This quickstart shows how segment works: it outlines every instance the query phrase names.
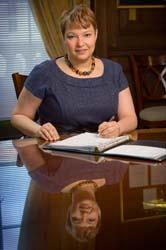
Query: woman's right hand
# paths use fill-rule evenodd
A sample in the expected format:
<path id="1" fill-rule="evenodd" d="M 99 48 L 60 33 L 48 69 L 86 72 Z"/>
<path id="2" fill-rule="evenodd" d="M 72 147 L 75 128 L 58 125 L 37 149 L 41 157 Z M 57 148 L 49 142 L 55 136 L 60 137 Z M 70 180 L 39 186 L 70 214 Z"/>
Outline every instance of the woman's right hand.
<path id="1" fill-rule="evenodd" d="M 37 131 L 36 134 L 36 136 L 45 139 L 43 140 L 51 141 L 55 141 L 60 139 L 60 137 L 55 127 L 50 123 L 46 123 L 42 125 L 41 125 Z"/>

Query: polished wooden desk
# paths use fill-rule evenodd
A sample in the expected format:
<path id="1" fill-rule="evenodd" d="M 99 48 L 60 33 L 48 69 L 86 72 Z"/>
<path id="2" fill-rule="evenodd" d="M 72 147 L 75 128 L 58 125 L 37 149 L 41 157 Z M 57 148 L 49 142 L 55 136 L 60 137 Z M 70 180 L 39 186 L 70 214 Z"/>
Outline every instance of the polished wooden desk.
<path id="1" fill-rule="evenodd" d="M 21 139 L 10 141 L 0 141 L 0 208 L 1 248 L 10 249 L 12 244 L 13 249 L 25 250 L 75 249 L 91 249 L 132 250 L 153 249 L 162 250 L 166 249 L 166 239 L 165 235 L 166 219 L 166 161 L 159 163 L 148 161 L 118 158 L 106 158 L 102 157 L 98 158 L 79 154 L 67 154 L 45 152 L 40 149 L 41 141 L 39 142 L 35 139 Z M 62 188 L 72 182 L 77 180 L 88 179 L 97 179 L 100 178 L 106 178 L 105 185 L 99 188 L 96 192 L 96 199 L 101 211 L 101 226 L 99 232 L 94 239 L 85 243 L 80 243 L 67 233 L 65 227 L 67 210 L 71 203 L 71 194 L 61 192 Z M 166 141 L 166 129 L 135 130 L 131 135 L 136 139 L 154 139 Z"/>

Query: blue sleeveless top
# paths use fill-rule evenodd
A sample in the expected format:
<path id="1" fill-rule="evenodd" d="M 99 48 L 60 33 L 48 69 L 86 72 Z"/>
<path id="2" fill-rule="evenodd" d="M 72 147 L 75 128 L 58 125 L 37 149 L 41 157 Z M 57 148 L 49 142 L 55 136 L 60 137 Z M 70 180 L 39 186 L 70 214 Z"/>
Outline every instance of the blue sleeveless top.
<path id="1" fill-rule="evenodd" d="M 93 78 L 78 78 L 67 75 L 62 71 L 53 59 L 44 62 L 34 67 L 25 83 L 25 87 L 35 96 L 43 100 L 39 108 L 39 116 L 41 125 L 47 122 L 51 123 L 56 127 L 59 132 L 70 132 L 78 130 L 82 131 L 87 130 L 97 131 L 98 125 L 104 121 L 108 121 L 112 116 L 117 114 L 118 106 L 118 96 L 120 91 L 128 87 L 127 80 L 122 70 L 122 68 L 119 64 L 108 59 L 102 59 L 104 66 L 104 71 L 102 76 Z"/>

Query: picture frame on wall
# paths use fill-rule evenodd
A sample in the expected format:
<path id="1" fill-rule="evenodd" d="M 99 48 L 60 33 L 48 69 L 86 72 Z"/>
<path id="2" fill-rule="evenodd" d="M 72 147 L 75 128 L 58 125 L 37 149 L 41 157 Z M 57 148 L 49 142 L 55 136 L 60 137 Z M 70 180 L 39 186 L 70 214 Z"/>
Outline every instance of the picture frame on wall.
<path id="1" fill-rule="evenodd" d="M 166 0 L 143 0 L 145 1 L 139 0 L 117 0 L 117 8 L 130 8 L 128 9 L 133 8 L 166 8 Z"/>

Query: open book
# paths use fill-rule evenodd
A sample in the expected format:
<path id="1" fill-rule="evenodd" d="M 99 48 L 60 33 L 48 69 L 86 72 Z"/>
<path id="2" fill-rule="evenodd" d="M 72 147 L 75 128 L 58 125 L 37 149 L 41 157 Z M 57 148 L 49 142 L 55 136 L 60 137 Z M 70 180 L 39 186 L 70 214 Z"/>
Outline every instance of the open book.
<path id="1" fill-rule="evenodd" d="M 113 156 L 132 157 L 140 159 L 149 160 L 161 161 L 166 159 L 166 142 L 146 140 L 134 141 L 130 140 L 130 136 L 128 135 L 121 136 L 109 139 L 110 138 L 102 138 L 97 135 L 99 134 L 86 132 L 78 135 L 73 136 L 63 140 L 47 144 L 42 147 L 48 149 L 64 151 L 79 153 L 96 154 L 104 156 Z"/>
<path id="2" fill-rule="evenodd" d="M 161 161 L 166 159 L 166 148 L 156 147 L 152 146 L 136 145 L 130 144 L 128 145 L 121 145 L 116 147 L 112 149 L 110 149 L 104 152 L 104 156 L 122 156 L 138 158 L 151 160 L 160 161 Z"/>
<path id="3" fill-rule="evenodd" d="M 63 140 L 50 143 L 44 146 L 44 148 L 51 149 L 62 150 L 66 151 L 90 153 L 99 153 L 104 151 L 110 148 L 114 147 L 130 140 L 130 136 L 128 135 L 121 136 L 113 138 L 104 138 L 100 137 L 97 133 L 93 133 L 85 132 L 78 135 L 73 136 Z"/>

